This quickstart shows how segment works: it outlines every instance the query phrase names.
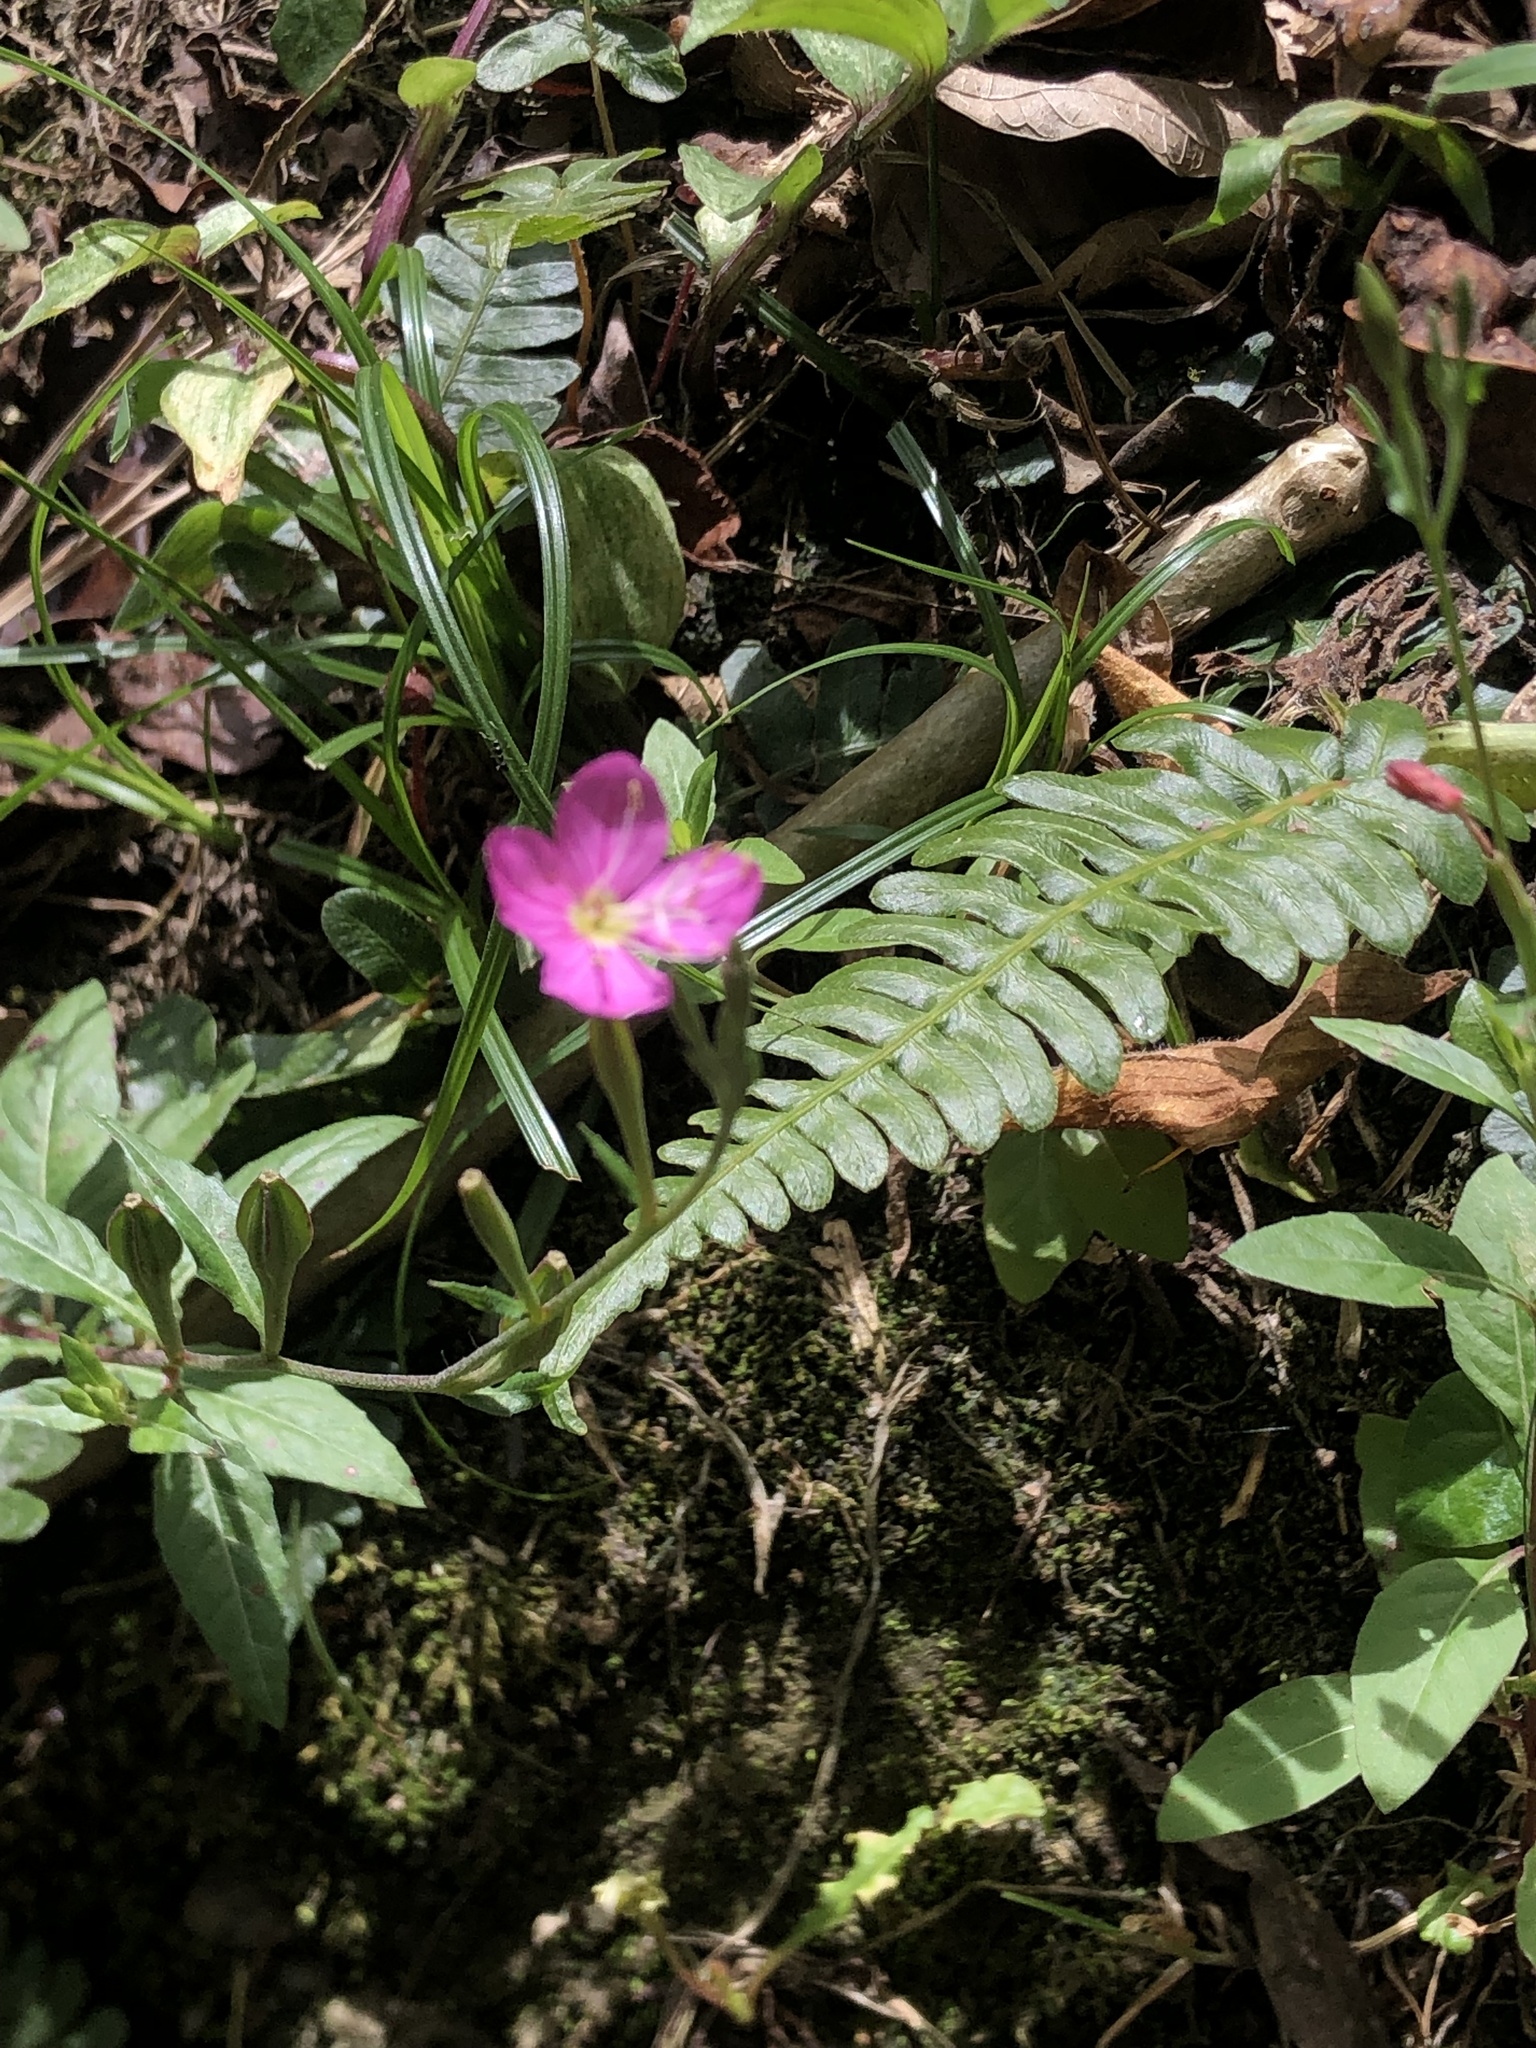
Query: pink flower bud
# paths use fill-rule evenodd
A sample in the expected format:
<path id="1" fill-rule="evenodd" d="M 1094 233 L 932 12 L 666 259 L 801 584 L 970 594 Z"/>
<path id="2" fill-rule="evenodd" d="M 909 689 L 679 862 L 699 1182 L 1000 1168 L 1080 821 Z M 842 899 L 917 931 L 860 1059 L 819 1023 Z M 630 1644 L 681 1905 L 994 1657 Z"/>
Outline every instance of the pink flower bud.
<path id="1" fill-rule="evenodd" d="M 1421 761 L 1398 759 L 1389 763 L 1385 771 L 1385 781 L 1396 793 L 1439 812 L 1453 814 L 1464 812 L 1466 802 L 1465 794 L 1443 774 Z"/>

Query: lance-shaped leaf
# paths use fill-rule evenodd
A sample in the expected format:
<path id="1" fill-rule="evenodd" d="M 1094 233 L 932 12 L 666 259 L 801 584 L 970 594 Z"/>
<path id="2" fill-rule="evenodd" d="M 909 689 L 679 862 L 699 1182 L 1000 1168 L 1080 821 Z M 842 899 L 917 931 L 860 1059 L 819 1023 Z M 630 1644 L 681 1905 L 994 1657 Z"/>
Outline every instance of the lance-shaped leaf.
<path id="1" fill-rule="evenodd" d="M 11 340 L 34 325 L 86 304 L 113 281 L 160 258 L 188 264 L 200 255 L 199 230 L 190 224 L 155 229 L 139 221 L 94 221 L 71 236 L 70 250 L 44 270 L 40 295 L 10 328 L 0 332 L 0 345 Z"/>
<path id="2" fill-rule="evenodd" d="M 186 1244 L 198 1276 L 220 1292 L 255 1331 L 262 1327 L 261 1294 L 248 1258 L 238 1238 L 236 1205 L 219 1180 L 175 1159 L 120 1123 L 106 1124 L 122 1149 L 133 1184 L 159 1207 Z"/>
<path id="3" fill-rule="evenodd" d="M 286 1718 L 289 1664 L 283 1602 L 288 1567 L 269 1480 L 251 1465 L 230 1456 L 167 1455 L 157 1461 L 154 1489 L 154 1526 L 161 1553 L 185 1603 L 212 1650 L 226 1666 L 243 1702 L 258 1719 L 279 1728 Z"/>

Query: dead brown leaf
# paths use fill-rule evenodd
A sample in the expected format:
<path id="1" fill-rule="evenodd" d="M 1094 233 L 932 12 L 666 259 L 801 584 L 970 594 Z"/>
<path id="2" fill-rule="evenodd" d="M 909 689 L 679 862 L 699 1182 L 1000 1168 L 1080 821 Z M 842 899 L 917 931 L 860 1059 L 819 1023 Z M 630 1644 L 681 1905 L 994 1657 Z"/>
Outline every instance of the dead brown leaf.
<path id="1" fill-rule="evenodd" d="M 1247 1135 L 1283 1103 L 1319 1079 L 1343 1057 L 1338 1041 L 1315 1029 L 1313 1020 L 1322 1016 L 1398 1023 L 1460 986 L 1465 977 L 1454 971 L 1421 976 L 1368 948 L 1355 949 L 1272 1019 L 1244 1037 L 1127 1054 L 1114 1089 L 1099 1096 L 1064 1071 L 1058 1078 L 1057 1128 L 1152 1128 L 1192 1151 L 1230 1144 Z"/>
<path id="2" fill-rule="evenodd" d="M 203 682 L 213 673 L 211 664 L 197 653 L 164 651 L 131 657 L 112 664 L 112 691 L 123 714 L 143 713 L 128 730 L 135 747 L 152 760 L 173 762 L 202 774 L 237 775 L 251 772 L 271 758 L 281 743 L 281 730 L 274 716 L 243 685 Z"/>
<path id="3" fill-rule="evenodd" d="M 650 471 L 672 513 L 680 547 L 686 559 L 697 568 L 727 572 L 743 568 L 730 544 L 741 529 L 741 516 L 731 498 L 723 491 L 699 452 L 659 427 L 647 426 L 624 443 L 626 449 Z"/>
<path id="4" fill-rule="evenodd" d="M 1111 130 L 1131 137 L 1169 170 L 1186 177 L 1217 176 L 1226 150 L 1235 141 L 1278 132 L 1292 107 L 1282 95 L 1235 88 L 1213 88 L 1186 80 L 1107 70 L 1076 80 L 1045 80 L 963 64 L 950 73 L 937 90 L 943 105 L 983 127 L 1029 142 L 1062 143 L 1095 131 Z"/>
<path id="5" fill-rule="evenodd" d="M 1077 621 L 1079 634 L 1091 631 L 1108 612 L 1134 589 L 1140 576 L 1130 564 L 1082 542 L 1070 553 L 1054 594 L 1054 605 L 1063 618 Z M 1160 606 L 1155 602 L 1143 606 L 1116 639 L 1115 645 L 1137 663 L 1165 680 L 1171 673 L 1173 638 L 1169 623 Z"/>

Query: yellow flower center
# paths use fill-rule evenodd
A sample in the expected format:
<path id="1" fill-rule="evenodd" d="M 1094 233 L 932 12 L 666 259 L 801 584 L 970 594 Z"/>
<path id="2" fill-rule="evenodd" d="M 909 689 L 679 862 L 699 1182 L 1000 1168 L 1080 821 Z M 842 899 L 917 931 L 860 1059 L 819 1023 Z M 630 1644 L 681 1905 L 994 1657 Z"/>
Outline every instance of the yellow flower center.
<path id="1" fill-rule="evenodd" d="M 620 946 L 626 941 L 637 921 L 631 907 L 603 887 L 594 887 L 572 905 L 570 915 L 571 928 L 581 937 L 599 946 Z"/>

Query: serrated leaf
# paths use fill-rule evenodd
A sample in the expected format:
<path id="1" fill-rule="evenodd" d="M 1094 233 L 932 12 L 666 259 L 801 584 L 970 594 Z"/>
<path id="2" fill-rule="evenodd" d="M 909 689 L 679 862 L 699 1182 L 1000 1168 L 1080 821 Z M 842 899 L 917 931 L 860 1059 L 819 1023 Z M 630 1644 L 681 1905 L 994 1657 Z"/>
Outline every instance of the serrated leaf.
<path id="1" fill-rule="evenodd" d="M 228 1457 L 165 1457 L 157 1462 L 154 1485 L 154 1526 L 161 1553 L 185 1603 L 212 1650 L 226 1666 L 242 1701 L 259 1720 L 280 1728 L 286 1719 L 289 1660 L 282 1602 L 288 1569 L 269 1481 L 252 1467 Z"/>
<path id="2" fill-rule="evenodd" d="M 59 998 L 30 1031 L 0 1071 L 0 1175 L 33 1196 L 61 1209 L 109 1143 L 95 1117 L 116 1114 L 119 1104 L 114 1031 L 104 988 L 98 981 L 87 981 Z"/>
<path id="3" fill-rule="evenodd" d="M 326 936 L 345 961 L 373 987 L 392 998 L 410 1000 L 420 995 L 444 971 L 441 943 L 427 922 L 382 895 L 359 888 L 348 888 L 327 899 L 321 910 L 321 924 Z"/>
<path id="4" fill-rule="evenodd" d="M 936 1824 L 937 1832 L 944 1833 L 966 1825 L 988 1829 L 1020 1820 L 1045 1818 L 1045 1802 L 1037 1787 L 1017 1773 L 1005 1772 L 969 1782 L 959 1787 L 940 1808 Z"/>
<path id="5" fill-rule="evenodd" d="M 192 1373 L 185 1378 L 185 1398 L 197 1417 L 229 1451 L 269 1475 L 301 1480 L 410 1507 L 422 1506 L 420 1493 L 402 1456 L 355 1402 L 330 1384 L 289 1374 L 257 1376 L 235 1380 Z"/>
<path id="6" fill-rule="evenodd" d="M 142 1329 L 150 1328 L 149 1316 L 128 1282 L 101 1245 L 81 1222 L 0 1180 L 0 1279 L 37 1293 L 104 1309 L 107 1313 Z"/>
<path id="7" fill-rule="evenodd" d="M 1383 1812 L 1392 1812 L 1425 1783 L 1486 1706 L 1525 1645 L 1525 1615 L 1506 1568 L 1460 1558 L 1436 1558 L 1410 1568 L 1389 1583 L 1375 1599 L 1360 1633 L 1351 1672 L 1358 1760 L 1368 1789 Z"/>
<path id="8" fill-rule="evenodd" d="M 1474 1254 L 1451 1234 L 1390 1214 L 1352 1215 L 1334 1213 L 1287 1220 L 1246 1235 L 1223 1255 L 1240 1272 L 1275 1284 L 1377 1306 L 1429 1309 L 1441 1299 L 1486 1291 L 1484 1270 Z"/>
<path id="9" fill-rule="evenodd" d="M 497 403 L 521 404 L 540 431 L 555 423 L 560 397 L 576 378 L 579 367 L 563 346 L 580 333 L 582 321 L 574 266 L 566 253 L 534 247 L 503 251 L 488 223 L 455 214 L 447 217 L 444 235 L 424 234 L 415 245 L 427 270 L 426 307 L 445 418 L 457 430 L 471 410 Z M 507 437 L 491 424 L 482 436 L 483 450 L 505 449 Z"/>
<path id="10" fill-rule="evenodd" d="M 861 1904 L 869 1903 L 896 1887 L 908 1858 L 926 1833 L 934 1827 L 936 1818 L 933 1808 L 924 1806 L 911 1809 L 901 1830 L 890 1836 L 873 1831 L 858 1831 L 849 1837 L 855 1852 L 849 1869 L 843 1876 L 817 1885 L 818 1903 L 803 1914 L 790 1933 L 786 1946 L 796 1948 L 842 1925 Z"/>
<path id="11" fill-rule="evenodd" d="M 137 1191 L 153 1200 L 181 1235 L 199 1277 L 220 1292 L 255 1331 L 262 1328 L 261 1295 L 251 1265 L 236 1231 L 236 1205 L 219 1180 L 175 1159 L 122 1123 L 105 1124 L 126 1156 L 130 1181 Z"/>
<path id="12" fill-rule="evenodd" d="M 473 188 L 469 196 L 481 202 L 471 210 L 447 215 L 446 226 L 455 243 L 474 254 L 479 261 L 499 270 L 513 252 L 544 244 L 564 245 L 630 218 L 638 208 L 666 190 L 662 182 L 626 181 L 622 172 L 657 153 L 644 148 L 615 158 L 577 158 L 561 172 L 544 165 L 521 166 Z"/>
<path id="13" fill-rule="evenodd" d="M 1230 1715 L 1171 1781 L 1158 1813 L 1157 1836 L 1163 1842 L 1197 1841 L 1291 1817 L 1339 1791 L 1359 1774 L 1355 1751 L 1353 1708 L 1348 1674 L 1294 1679 L 1267 1691 Z"/>

